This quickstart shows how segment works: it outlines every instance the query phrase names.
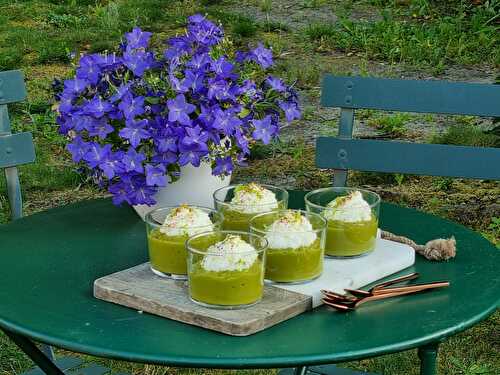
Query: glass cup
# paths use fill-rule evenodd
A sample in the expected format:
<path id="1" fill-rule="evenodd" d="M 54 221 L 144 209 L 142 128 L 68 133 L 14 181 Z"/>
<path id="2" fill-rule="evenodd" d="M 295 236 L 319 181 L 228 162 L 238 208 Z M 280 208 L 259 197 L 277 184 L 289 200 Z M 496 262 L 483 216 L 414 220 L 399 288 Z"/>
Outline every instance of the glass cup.
<path id="1" fill-rule="evenodd" d="M 333 257 L 354 257 L 364 255 L 374 250 L 376 242 L 380 204 L 381 199 L 379 195 L 373 192 L 363 189 L 340 187 L 334 187 L 315 190 L 305 195 L 305 204 L 308 211 L 320 214 L 327 219 L 325 255 Z M 369 204 L 371 212 L 371 216 L 369 220 L 354 221 L 347 221 L 331 220 L 324 216 L 327 210 L 333 210 L 330 212 L 335 212 L 336 208 L 328 208 L 326 205 L 336 198 L 348 195 L 358 190 L 365 201 Z"/>
<path id="2" fill-rule="evenodd" d="M 321 216 L 312 212 L 308 212 L 300 210 L 281 210 L 257 215 L 252 218 L 250 222 L 250 232 L 265 237 L 268 241 L 268 249 L 266 253 L 265 278 L 270 281 L 278 283 L 300 283 L 312 280 L 320 276 L 323 270 L 323 262 L 325 242 L 326 226 L 326 220 Z M 295 232 L 287 231 L 279 232 L 271 230 L 271 225 L 277 220 L 285 214 L 291 212 L 295 213 L 308 219 L 312 226 L 311 230 L 299 232 Z"/>
<path id="3" fill-rule="evenodd" d="M 259 302 L 263 296 L 264 282 L 265 251 L 267 247 L 267 240 L 259 235 L 237 231 L 215 231 L 203 233 L 190 237 L 186 243 L 188 254 L 188 260 L 189 294 L 192 301 L 206 307 L 225 309 L 237 309 L 251 306 Z M 225 239 L 229 235 L 237 235 L 254 247 L 255 250 L 236 253 L 224 254 L 208 251 L 211 246 Z"/>
<path id="4" fill-rule="evenodd" d="M 178 207 L 172 206 L 155 209 L 147 214 L 145 218 L 146 224 L 150 265 L 152 271 L 159 276 L 183 280 L 187 279 L 187 253 L 185 247 L 185 243 L 189 236 L 198 233 L 220 229 L 221 224 L 223 220 L 222 214 L 213 209 L 196 206 L 190 206 L 206 212 L 210 217 L 213 225 L 208 225 L 189 228 L 187 233 L 183 233 L 178 235 L 168 235 L 161 231 L 161 227 L 164 222 L 166 217 L 171 211 Z"/>
<path id="5" fill-rule="evenodd" d="M 234 196 L 234 189 L 240 185 L 231 185 L 217 190 L 213 193 L 215 208 L 224 215 L 224 220 L 222 226 L 224 230 L 248 231 L 250 219 L 257 214 L 282 209 L 286 209 L 288 206 L 288 192 L 284 189 L 277 187 L 263 184 L 262 187 L 271 191 L 275 194 L 276 199 L 278 203 L 277 206 L 268 204 L 247 206 L 249 205 L 240 205 L 231 203 L 231 201 Z"/>

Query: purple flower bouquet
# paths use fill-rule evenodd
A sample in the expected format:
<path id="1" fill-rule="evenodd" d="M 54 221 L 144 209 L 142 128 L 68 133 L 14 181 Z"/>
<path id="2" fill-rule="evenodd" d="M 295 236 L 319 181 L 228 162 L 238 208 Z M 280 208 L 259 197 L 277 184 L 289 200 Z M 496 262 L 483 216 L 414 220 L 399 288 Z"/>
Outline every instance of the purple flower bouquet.
<path id="1" fill-rule="evenodd" d="M 257 141 L 267 144 L 279 134 L 281 120 L 289 122 L 301 116 L 295 89 L 265 72 L 273 63 L 272 53 L 261 44 L 249 52 L 234 51 L 221 28 L 200 15 L 194 15 L 189 18 L 185 35 L 170 38 L 162 54 L 155 52 L 149 45 L 151 34 L 138 28 L 126 34 L 118 54 L 90 54 L 82 56 L 74 78 L 65 81 L 63 90 L 57 94 L 60 132 L 70 138 L 67 148 L 75 162 L 87 167 L 97 182 L 111 193 L 115 204 L 126 202 L 132 205 L 142 204 L 153 205 L 155 201 L 153 197 L 158 190 L 180 177 L 181 167 L 188 165 L 198 167 L 202 161 L 211 164 L 213 175 L 227 175 L 232 172 L 234 163 L 242 162 L 249 154 L 251 145 Z"/>

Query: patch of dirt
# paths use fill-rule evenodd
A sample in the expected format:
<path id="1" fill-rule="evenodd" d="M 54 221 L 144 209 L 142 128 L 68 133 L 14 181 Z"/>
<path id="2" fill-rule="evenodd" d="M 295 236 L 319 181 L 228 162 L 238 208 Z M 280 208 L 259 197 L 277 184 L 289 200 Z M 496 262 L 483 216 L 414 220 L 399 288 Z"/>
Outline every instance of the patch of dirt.
<path id="1" fill-rule="evenodd" d="M 62 206 L 84 200 L 108 197 L 110 193 L 98 191 L 95 187 L 85 186 L 80 188 L 54 191 L 47 192 L 47 191 L 29 191 L 24 198 L 25 203 L 24 208 L 25 214 L 28 215 L 51 208 Z"/>
<path id="2" fill-rule="evenodd" d="M 306 1 L 273 0 L 269 9 L 265 9 L 263 1 L 248 1 L 238 4 L 237 8 L 237 12 L 247 17 L 251 17 L 260 22 L 265 22 L 269 21 L 282 23 L 294 30 L 315 23 L 333 23 L 337 21 L 337 17 L 334 13 L 331 4 L 327 4 L 316 6 L 307 6 Z"/>

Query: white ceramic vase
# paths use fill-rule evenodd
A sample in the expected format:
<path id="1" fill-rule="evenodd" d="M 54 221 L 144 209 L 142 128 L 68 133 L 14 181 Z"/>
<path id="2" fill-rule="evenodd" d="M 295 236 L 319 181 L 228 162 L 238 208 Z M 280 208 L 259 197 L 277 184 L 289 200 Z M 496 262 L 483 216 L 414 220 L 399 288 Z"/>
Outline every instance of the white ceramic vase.
<path id="1" fill-rule="evenodd" d="M 176 181 L 159 190 L 154 197 L 157 203 L 154 206 L 140 205 L 133 206 L 135 210 L 143 219 L 148 212 L 158 207 L 171 206 L 176 206 L 184 203 L 212 208 L 214 207 L 213 196 L 213 192 L 217 189 L 229 185 L 230 181 L 230 176 L 221 177 L 212 175 L 212 170 L 210 164 L 206 163 L 201 163 L 199 167 L 188 165 L 181 168 L 181 177 Z"/>

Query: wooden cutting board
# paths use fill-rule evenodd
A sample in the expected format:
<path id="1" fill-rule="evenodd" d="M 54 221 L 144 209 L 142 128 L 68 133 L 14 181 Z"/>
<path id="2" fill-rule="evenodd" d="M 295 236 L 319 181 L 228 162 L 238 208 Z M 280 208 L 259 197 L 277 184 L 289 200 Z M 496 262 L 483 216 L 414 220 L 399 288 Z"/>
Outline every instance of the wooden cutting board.
<path id="1" fill-rule="evenodd" d="M 192 302 L 188 296 L 187 281 L 176 281 L 159 277 L 149 270 L 149 262 L 97 279 L 94 284 L 94 296 L 104 300 L 186 323 L 236 336 L 246 336 L 260 331 L 304 312 L 312 307 L 312 297 L 307 295 L 270 286 L 265 287 L 263 298 L 261 302 L 251 307 L 239 310 L 219 310 L 202 307 Z"/>
<path id="2" fill-rule="evenodd" d="M 202 307 L 191 301 L 188 296 L 187 282 L 170 280 L 155 275 L 149 268 L 149 262 L 97 279 L 94 284 L 94 296 L 100 299 L 171 319 L 236 336 L 247 336 L 265 329 L 300 314 L 321 304 L 321 289 L 330 289 L 342 294 L 344 288 L 358 288 L 390 275 L 413 265 L 415 258 L 414 250 L 409 246 L 389 241 L 378 239 L 376 249 L 368 255 L 362 257 L 349 259 L 325 259 L 323 275 L 310 283 L 294 285 L 284 285 L 277 287 L 266 284 L 262 301 L 251 307 L 240 310 L 219 310 Z"/>

